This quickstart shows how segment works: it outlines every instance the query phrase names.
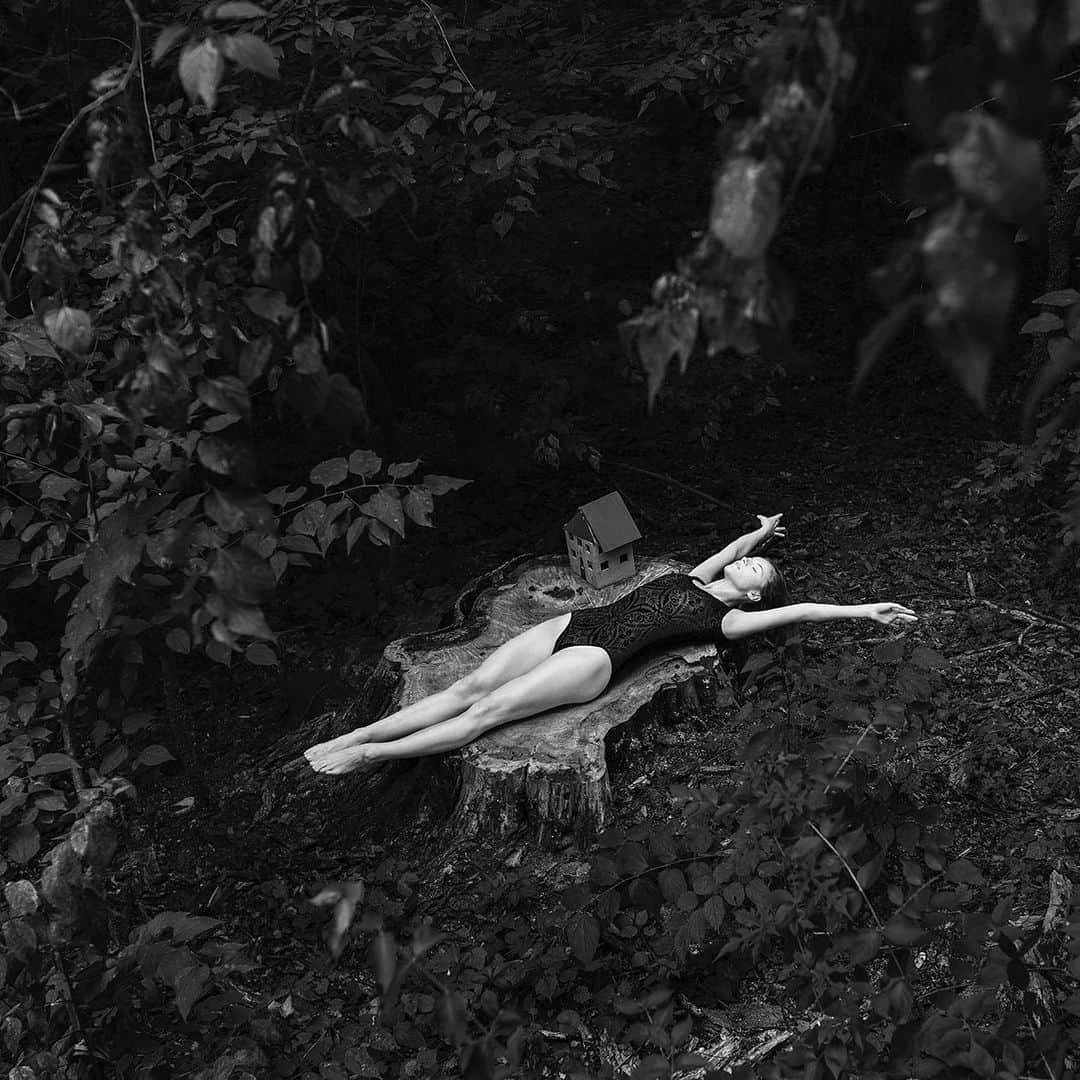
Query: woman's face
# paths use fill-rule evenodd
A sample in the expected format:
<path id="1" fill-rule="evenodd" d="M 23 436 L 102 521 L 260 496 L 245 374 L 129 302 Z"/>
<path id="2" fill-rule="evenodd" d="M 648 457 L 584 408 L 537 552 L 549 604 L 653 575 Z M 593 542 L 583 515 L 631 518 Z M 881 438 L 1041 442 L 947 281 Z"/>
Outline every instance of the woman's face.
<path id="1" fill-rule="evenodd" d="M 729 583 L 752 600 L 760 599 L 762 589 L 772 578 L 774 571 L 769 561 L 760 557 L 748 556 L 728 564 L 724 571 L 724 576 Z"/>

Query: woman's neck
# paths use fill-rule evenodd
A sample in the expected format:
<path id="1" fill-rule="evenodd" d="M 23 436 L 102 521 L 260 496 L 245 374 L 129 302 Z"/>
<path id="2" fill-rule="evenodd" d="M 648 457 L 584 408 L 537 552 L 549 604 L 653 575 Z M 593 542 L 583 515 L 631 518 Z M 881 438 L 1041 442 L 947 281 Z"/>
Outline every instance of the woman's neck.
<path id="1" fill-rule="evenodd" d="M 734 606 L 746 600 L 746 595 L 732 584 L 725 578 L 721 578 L 704 587 L 711 595 L 730 606 Z"/>

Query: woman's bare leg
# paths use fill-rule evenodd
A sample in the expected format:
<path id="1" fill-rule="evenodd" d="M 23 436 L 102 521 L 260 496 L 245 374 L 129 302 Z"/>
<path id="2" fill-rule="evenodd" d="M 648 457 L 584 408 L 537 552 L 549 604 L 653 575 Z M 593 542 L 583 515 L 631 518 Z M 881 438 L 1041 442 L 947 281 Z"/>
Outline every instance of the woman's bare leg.
<path id="1" fill-rule="evenodd" d="M 332 740 L 311 747 L 304 753 L 313 768 L 345 747 L 397 739 L 460 715 L 477 701 L 507 682 L 527 672 L 552 655 L 553 644 L 569 621 L 569 612 L 532 627 L 499 646 L 471 673 L 444 690 L 428 696 L 374 723 L 357 728 Z"/>
<path id="2" fill-rule="evenodd" d="M 333 774 L 346 773 L 369 762 L 441 753 L 467 744 L 489 729 L 515 720 L 533 716 L 561 705 L 589 701 L 603 691 L 610 678 L 612 664 L 604 650 L 594 646 L 573 646 L 550 656 L 528 672 L 506 683 L 474 703 L 460 715 L 394 740 L 346 746 L 327 754 L 312 766 L 318 771 Z"/>
<path id="3" fill-rule="evenodd" d="M 368 742 L 377 742 L 395 738 L 449 719 L 465 711 L 476 698 L 460 681 L 441 691 L 430 695 L 376 722 L 363 726 L 327 742 L 311 748 L 307 752 L 310 758 L 312 751 Z"/>

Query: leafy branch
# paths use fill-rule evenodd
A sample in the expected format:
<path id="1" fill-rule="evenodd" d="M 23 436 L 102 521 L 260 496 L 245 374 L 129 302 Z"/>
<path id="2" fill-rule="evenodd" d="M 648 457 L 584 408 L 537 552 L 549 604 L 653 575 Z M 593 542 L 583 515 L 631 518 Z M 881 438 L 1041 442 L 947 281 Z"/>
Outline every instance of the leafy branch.
<path id="1" fill-rule="evenodd" d="M 125 92 L 129 83 L 139 69 L 140 61 L 141 23 L 132 0 L 123 1 L 133 21 L 133 44 L 131 57 L 126 68 L 118 79 L 92 101 L 79 110 L 65 128 L 54 145 L 37 180 L 26 197 L 0 249 L 0 267 L 2 267 L 16 233 L 20 233 L 19 241 L 14 253 L 16 260 L 25 243 L 30 211 L 44 187 L 50 171 L 71 138 L 81 127 L 86 119 L 96 113 L 105 105 Z"/>

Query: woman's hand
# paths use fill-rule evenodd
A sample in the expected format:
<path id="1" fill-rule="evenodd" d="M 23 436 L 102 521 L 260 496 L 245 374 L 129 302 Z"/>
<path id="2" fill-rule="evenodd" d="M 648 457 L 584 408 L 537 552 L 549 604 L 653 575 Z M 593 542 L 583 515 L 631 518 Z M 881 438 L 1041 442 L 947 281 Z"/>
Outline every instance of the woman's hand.
<path id="1" fill-rule="evenodd" d="M 786 527 L 779 524 L 782 514 L 778 514 L 770 516 L 757 515 L 760 525 L 757 531 L 759 544 L 774 535 L 783 538 L 786 534 Z"/>
<path id="2" fill-rule="evenodd" d="M 896 603 L 886 602 L 865 605 L 865 615 L 873 621 L 887 625 L 897 622 L 912 622 L 917 621 L 918 617 L 911 609 Z"/>

